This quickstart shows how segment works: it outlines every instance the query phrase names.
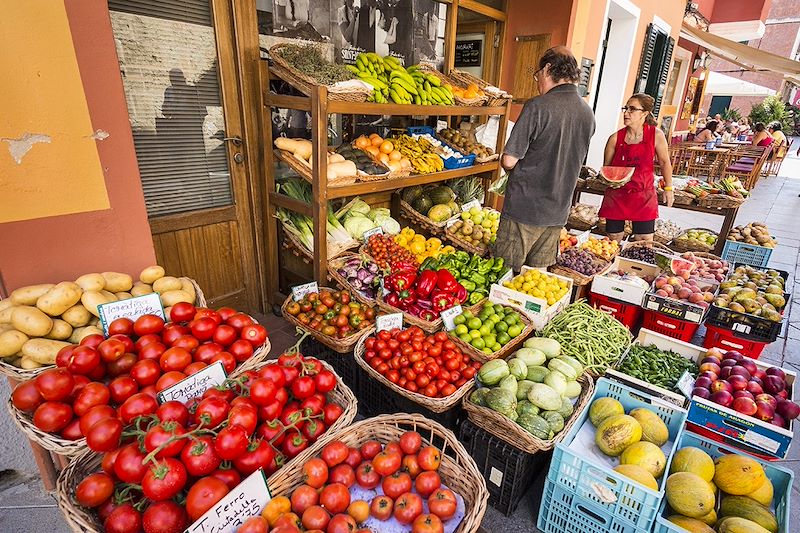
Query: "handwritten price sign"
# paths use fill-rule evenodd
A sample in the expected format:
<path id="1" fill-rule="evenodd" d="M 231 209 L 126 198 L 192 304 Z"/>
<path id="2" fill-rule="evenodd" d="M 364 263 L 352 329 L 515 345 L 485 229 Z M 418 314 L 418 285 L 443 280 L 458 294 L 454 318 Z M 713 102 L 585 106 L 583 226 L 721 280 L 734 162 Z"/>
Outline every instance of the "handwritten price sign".
<path id="1" fill-rule="evenodd" d="M 259 515 L 271 498 L 263 470 L 259 468 L 233 489 L 221 500 L 190 526 L 183 533 L 234 533 L 249 517 Z"/>
<path id="2" fill-rule="evenodd" d="M 218 361 L 198 372 L 189 376 L 158 394 L 158 399 L 160 403 L 171 401 L 178 401 L 185 403 L 201 395 L 210 388 L 220 385 L 226 380 L 227 376 L 221 362 Z"/>
<path id="3" fill-rule="evenodd" d="M 107 335 L 109 324 L 119 318 L 128 318 L 133 321 L 142 316 L 148 314 L 152 314 L 160 317 L 166 320 L 161 302 L 159 293 L 152 293 L 146 295 L 98 305 L 99 316 L 103 330 Z"/>

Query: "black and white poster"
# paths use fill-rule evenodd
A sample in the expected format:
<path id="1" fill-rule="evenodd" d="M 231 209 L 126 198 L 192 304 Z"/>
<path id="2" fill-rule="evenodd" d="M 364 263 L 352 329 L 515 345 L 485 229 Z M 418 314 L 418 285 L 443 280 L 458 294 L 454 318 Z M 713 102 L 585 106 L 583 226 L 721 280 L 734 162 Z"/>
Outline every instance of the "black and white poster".
<path id="1" fill-rule="evenodd" d="M 346 64 L 354 64 L 359 53 L 375 52 L 376 31 L 379 15 L 378 0 L 331 0 L 332 32 L 336 50 L 336 61 Z"/>
<path id="2" fill-rule="evenodd" d="M 432 64 L 438 68 L 443 61 L 444 51 L 444 38 L 446 15 L 446 5 L 433 0 L 414 0 L 414 20 L 413 27 L 415 56 L 413 60 L 414 63 L 424 62 Z"/>
<path id="3" fill-rule="evenodd" d="M 298 39 L 321 42 L 331 40 L 331 33 L 330 0 L 256 0 L 256 6 L 258 18 L 259 34 L 292 39 Z"/>

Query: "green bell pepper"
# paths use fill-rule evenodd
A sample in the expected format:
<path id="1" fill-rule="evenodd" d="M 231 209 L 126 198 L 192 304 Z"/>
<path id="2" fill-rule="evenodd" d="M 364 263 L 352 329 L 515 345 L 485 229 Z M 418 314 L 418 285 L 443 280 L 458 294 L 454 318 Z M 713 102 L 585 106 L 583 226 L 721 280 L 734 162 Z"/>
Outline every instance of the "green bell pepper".
<path id="1" fill-rule="evenodd" d="M 481 301 L 484 297 L 484 295 L 483 295 L 478 292 L 471 292 L 468 298 L 469 305 L 474 305 Z"/>
<path id="2" fill-rule="evenodd" d="M 473 255 L 471 259 L 469 260 L 468 264 L 468 268 L 472 269 L 473 270 L 477 270 L 478 266 L 482 260 L 479 255 Z"/>
<path id="3" fill-rule="evenodd" d="M 471 275 L 469 279 L 476 284 L 476 286 L 480 287 L 484 287 L 486 285 L 487 281 L 485 276 L 481 274 L 476 272 Z"/>
<path id="4" fill-rule="evenodd" d="M 504 265 L 504 258 L 502 257 L 496 257 L 495 260 L 491 270 L 496 273 L 500 273 L 503 269 Z"/>
<path id="5" fill-rule="evenodd" d="M 463 287 L 467 290 L 468 293 L 474 292 L 476 288 L 476 284 L 472 281 L 468 279 L 464 279 L 459 281 Z"/>
<path id="6" fill-rule="evenodd" d="M 453 255 L 455 259 L 455 260 L 461 264 L 468 264 L 470 259 L 470 257 L 468 253 L 460 250 L 451 255 Z"/>
<path id="7" fill-rule="evenodd" d="M 494 259 L 490 259 L 486 260 L 482 260 L 477 267 L 477 272 L 484 275 L 491 271 L 491 269 L 494 263 Z"/>

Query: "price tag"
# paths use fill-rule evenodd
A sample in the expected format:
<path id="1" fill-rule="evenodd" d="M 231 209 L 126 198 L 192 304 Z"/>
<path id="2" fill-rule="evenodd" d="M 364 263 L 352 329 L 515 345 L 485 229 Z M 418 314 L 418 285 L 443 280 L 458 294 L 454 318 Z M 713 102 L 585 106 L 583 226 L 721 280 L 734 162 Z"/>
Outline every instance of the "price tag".
<path id="1" fill-rule="evenodd" d="M 455 317 L 461 315 L 463 311 L 461 305 L 457 305 L 441 312 L 440 315 L 444 323 L 445 329 L 449 331 L 455 329 L 455 325 L 454 321 Z"/>
<path id="2" fill-rule="evenodd" d="M 447 121 L 441 120 L 437 120 L 436 129 L 437 133 L 440 131 L 448 128 L 448 124 Z"/>
<path id="3" fill-rule="evenodd" d="M 692 397 L 692 391 L 694 387 L 694 379 L 691 374 L 685 371 L 678 380 L 676 384 L 677 388 L 689 399 L 693 398 Z"/>
<path id="4" fill-rule="evenodd" d="M 465 211 L 469 211 L 472 207 L 482 208 L 480 201 L 476 199 L 462 205 L 462 212 Z"/>
<path id="5" fill-rule="evenodd" d="M 383 234 L 383 230 L 381 226 L 380 226 L 373 228 L 363 233 L 363 239 L 366 243 L 371 236 L 376 235 L 381 235 Z"/>
<path id="6" fill-rule="evenodd" d="M 121 318 L 128 318 L 134 321 L 141 316 L 148 314 L 152 314 L 160 317 L 166 320 L 159 293 L 153 293 L 145 295 L 126 299 L 99 305 L 97 307 L 103 331 L 107 334 L 108 330 L 108 325 L 116 319 Z"/>
<path id="7" fill-rule="evenodd" d="M 271 497 L 263 470 L 259 468 L 244 480 L 184 531 L 184 533 L 233 533 L 250 517 L 260 515 Z"/>
<path id="8" fill-rule="evenodd" d="M 319 292 L 317 281 L 305 284 L 296 286 L 292 288 L 292 297 L 294 301 L 298 301 L 302 299 L 307 294 L 315 292 Z"/>
<path id="9" fill-rule="evenodd" d="M 749 334 L 751 331 L 751 326 L 745 324 L 739 323 L 734 323 L 732 326 L 732 330 L 735 331 L 740 332 L 744 334 Z"/>
<path id="10" fill-rule="evenodd" d="M 744 441 L 753 445 L 769 451 L 774 454 L 780 447 L 780 443 L 752 430 L 747 430 L 744 434 Z"/>
<path id="11" fill-rule="evenodd" d="M 220 385 L 226 380 L 227 376 L 221 362 L 219 361 L 189 376 L 168 388 L 160 392 L 157 397 L 160 403 L 171 401 L 179 401 L 182 403 L 186 403 L 191 400 L 202 395 L 205 391 L 213 387 Z"/>
<path id="12" fill-rule="evenodd" d="M 402 313 L 393 313 L 391 314 L 376 316 L 376 331 L 391 330 L 396 328 L 401 330 L 403 327 L 403 317 Z"/>

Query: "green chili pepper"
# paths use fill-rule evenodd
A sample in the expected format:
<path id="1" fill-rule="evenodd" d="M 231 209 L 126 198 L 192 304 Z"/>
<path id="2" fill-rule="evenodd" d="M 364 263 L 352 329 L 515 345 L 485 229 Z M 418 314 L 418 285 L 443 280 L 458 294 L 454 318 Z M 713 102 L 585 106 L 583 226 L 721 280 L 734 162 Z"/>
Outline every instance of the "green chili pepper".
<path id="1" fill-rule="evenodd" d="M 469 293 L 473 292 L 476 288 L 476 284 L 472 281 L 468 279 L 458 280 L 461 284 L 467 291 Z"/>
<path id="2" fill-rule="evenodd" d="M 503 270 L 504 264 L 504 258 L 502 257 L 496 257 L 493 265 L 491 269 L 493 273 L 494 272 L 499 274 Z"/>
<path id="3" fill-rule="evenodd" d="M 477 285 L 482 287 L 486 285 L 486 277 L 483 275 L 479 273 L 473 273 L 470 277 L 469 279 Z"/>
<path id="4" fill-rule="evenodd" d="M 481 301 L 484 297 L 482 294 L 476 291 L 477 292 L 472 292 L 469 296 L 468 301 L 470 305 L 474 305 Z"/>

